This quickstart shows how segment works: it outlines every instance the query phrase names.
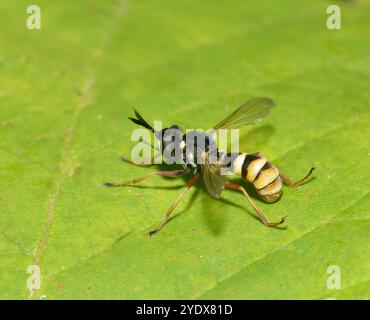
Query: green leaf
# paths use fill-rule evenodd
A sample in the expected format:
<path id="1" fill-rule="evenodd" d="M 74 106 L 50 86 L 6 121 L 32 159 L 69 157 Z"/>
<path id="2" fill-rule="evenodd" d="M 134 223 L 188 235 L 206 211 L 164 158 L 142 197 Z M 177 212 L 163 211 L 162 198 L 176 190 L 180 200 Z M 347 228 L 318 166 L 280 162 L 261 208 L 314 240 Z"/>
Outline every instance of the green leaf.
<path id="1" fill-rule="evenodd" d="M 369 142 L 370 113 L 369 2 L 341 2 L 342 30 L 327 30 L 327 1 L 184 1 L 76 1 L 72 2 L 38 1 L 42 14 L 42 30 L 28 30 L 25 24 L 28 1 L 5 1 L 1 4 L 0 99 L 0 299 L 90 299 L 101 298 L 124 299 L 152 298 L 211 299 L 281 299 L 368 298 L 370 285 L 369 208 L 370 155 Z M 157 225 L 186 181 L 154 177 L 135 187 L 109 189 L 101 186 L 102 181 L 124 181 L 147 173 L 154 169 L 134 167 L 119 161 L 121 155 L 129 156 L 133 145 L 130 138 L 134 125 L 128 119 L 134 106 L 150 121 L 162 119 L 166 125 L 176 123 L 185 128 L 209 128 L 245 101 L 256 96 L 272 97 L 278 105 L 262 123 L 242 130 L 240 148 L 247 152 L 261 152 L 293 180 L 301 178 L 314 162 L 317 168 L 312 179 L 296 191 L 285 187 L 282 199 L 274 204 L 263 203 L 252 194 L 257 204 L 272 221 L 288 215 L 285 229 L 266 229 L 255 217 L 255 213 L 244 197 L 236 192 L 224 191 L 220 200 L 211 199 L 202 185 L 190 190 L 170 221 L 159 234 L 149 239 L 145 234 Z M 40 265 L 41 288 L 31 293 L 27 286 L 29 265 Z M 329 289 L 327 268 L 332 265 L 340 267 L 341 289 Z"/>

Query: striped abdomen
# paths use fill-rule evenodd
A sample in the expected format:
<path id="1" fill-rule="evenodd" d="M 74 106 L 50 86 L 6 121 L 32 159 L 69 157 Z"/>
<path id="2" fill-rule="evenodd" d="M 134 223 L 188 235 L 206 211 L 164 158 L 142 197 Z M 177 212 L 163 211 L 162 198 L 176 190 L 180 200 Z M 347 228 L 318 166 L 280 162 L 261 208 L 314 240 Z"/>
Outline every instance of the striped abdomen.
<path id="1" fill-rule="evenodd" d="M 232 172 L 236 175 L 241 176 L 245 179 L 253 184 L 258 195 L 266 202 L 273 202 L 278 200 L 281 195 L 282 183 L 280 178 L 278 169 L 271 164 L 264 156 L 258 153 L 251 154 L 241 153 L 232 161 Z"/>

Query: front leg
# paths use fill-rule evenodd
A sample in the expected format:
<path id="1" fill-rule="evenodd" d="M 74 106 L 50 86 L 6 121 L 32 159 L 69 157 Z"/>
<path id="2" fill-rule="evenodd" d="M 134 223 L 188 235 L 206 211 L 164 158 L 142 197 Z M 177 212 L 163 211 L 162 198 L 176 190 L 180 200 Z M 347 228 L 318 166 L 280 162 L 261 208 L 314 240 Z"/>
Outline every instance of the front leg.
<path id="1" fill-rule="evenodd" d="M 184 175 L 190 171 L 187 170 L 173 170 L 169 171 L 155 171 L 147 174 L 141 177 L 131 180 L 124 182 L 104 182 L 103 185 L 109 187 L 120 187 L 135 184 L 151 176 L 156 175 L 157 175 L 176 178 L 176 177 L 180 177 Z"/>
<path id="2" fill-rule="evenodd" d="M 123 156 L 122 157 L 121 155 L 120 160 L 123 162 L 127 163 L 131 165 L 142 167 L 148 167 L 152 165 L 153 163 L 146 164 L 136 163 L 135 163 L 131 160 Z"/>
<path id="3" fill-rule="evenodd" d="M 161 222 L 156 229 L 152 230 L 153 231 L 148 232 L 148 236 L 153 236 L 154 234 L 159 232 L 168 221 L 172 213 L 179 203 L 187 191 L 198 182 L 199 178 L 199 176 L 198 175 L 194 175 L 189 181 L 183 190 L 174 201 Z"/>

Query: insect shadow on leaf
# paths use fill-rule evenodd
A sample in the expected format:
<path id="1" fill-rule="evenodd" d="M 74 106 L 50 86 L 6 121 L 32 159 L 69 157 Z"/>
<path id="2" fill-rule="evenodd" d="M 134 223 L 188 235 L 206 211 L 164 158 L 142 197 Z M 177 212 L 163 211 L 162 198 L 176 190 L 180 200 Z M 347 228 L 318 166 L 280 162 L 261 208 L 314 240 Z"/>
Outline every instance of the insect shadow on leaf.
<path id="1" fill-rule="evenodd" d="M 276 131 L 276 129 L 274 126 L 267 124 L 269 125 L 263 125 L 254 128 L 247 133 L 242 135 L 240 139 L 241 146 L 241 149 L 251 150 L 256 151 L 263 150 L 265 146 L 269 145 L 269 142 L 271 138 Z"/>

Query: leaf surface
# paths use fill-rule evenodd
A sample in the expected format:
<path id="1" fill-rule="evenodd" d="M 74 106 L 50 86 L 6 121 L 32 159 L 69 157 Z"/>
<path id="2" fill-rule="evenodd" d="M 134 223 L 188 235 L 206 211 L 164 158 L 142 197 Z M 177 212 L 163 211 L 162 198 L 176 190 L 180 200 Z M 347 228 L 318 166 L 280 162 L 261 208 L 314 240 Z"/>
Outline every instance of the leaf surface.
<path id="1" fill-rule="evenodd" d="M 271 1 L 163 1 L 95 1 L 64 2 L 38 1 L 42 12 L 42 30 L 28 30 L 25 26 L 27 1 L 1 3 L 3 35 L 0 44 L 0 298 L 99 299 L 282 299 L 368 298 L 370 277 L 369 166 L 370 39 L 369 2 L 342 3 L 342 29 L 331 31 L 326 28 L 326 1 Z M 159 234 L 149 239 L 145 234 L 157 225 L 185 183 L 183 179 L 150 178 L 137 187 L 108 189 L 101 186 L 102 181 L 124 181 L 147 173 L 154 169 L 130 166 L 117 160 L 122 155 L 129 156 L 134 143 L 130 141 L 131 131 L 136 128 L 128 119 L 134 106 L 148 121 L 163 120 L 165 125 L 178 124 L 185 128 L 210 128 L 245 101 L 256 96 L 272 97 L 278 105 L 262 123 L 243 129 L 240 133 L 240 148 L 247 152 L 261 152 L 293 180 L 301 178 L 314 162 L 317 168 L 312 179 L 296 191 L 285 187 L 282 199 L 273 205 L 254 200 L 272 221 L 288 215 L 285 229 L 266 229 L 255 219 L 254 212 L 242 195 L 231 191 L 224 191 L 220 201 L 210 197 L 201 184 L 189 192 L 176 210 L 174 217 Z M 41 270 L 41 289 L 31 292 L 26 287 L 29 265 L 39 265 Z M 329 290 L 327 267 L 337 265 L 341 271 L 341 290 Z"/>

